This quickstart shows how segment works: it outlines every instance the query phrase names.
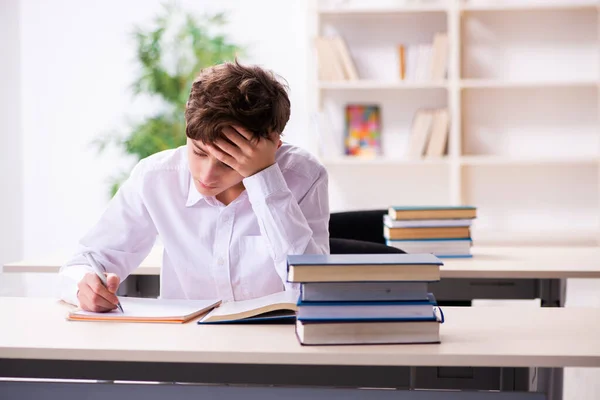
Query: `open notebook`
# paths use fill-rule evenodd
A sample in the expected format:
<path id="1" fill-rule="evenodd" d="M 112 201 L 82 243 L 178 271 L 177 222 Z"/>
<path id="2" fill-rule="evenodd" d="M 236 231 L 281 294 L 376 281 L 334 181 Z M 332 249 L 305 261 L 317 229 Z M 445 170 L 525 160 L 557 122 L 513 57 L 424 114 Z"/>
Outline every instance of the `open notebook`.
<path id="1" fill-rule="evenodd" d="M 98 313 L 85 311 L 80 309 L 70 312 L 68 316 L 68 320 L 81 321 L 110 321 L 133 322 L 176 323 L 184 323 L 205 313 L 218 306 L 221 302 L 220 300 L 185 300 L 120 297 L 119 299 L 124 310 L 124 313 L 117 309 L 106 313 Z"/>
<path id="2" fill-rule="evenodd" d="M 253 299 L 234 302 L 224 303 L 201 318 L 197 323 L 201 324 L 232 323 L 294 323 L 296 318 L 297 305 L 299 294 L 297 291 L 283 291 L 262 297 Z"/>

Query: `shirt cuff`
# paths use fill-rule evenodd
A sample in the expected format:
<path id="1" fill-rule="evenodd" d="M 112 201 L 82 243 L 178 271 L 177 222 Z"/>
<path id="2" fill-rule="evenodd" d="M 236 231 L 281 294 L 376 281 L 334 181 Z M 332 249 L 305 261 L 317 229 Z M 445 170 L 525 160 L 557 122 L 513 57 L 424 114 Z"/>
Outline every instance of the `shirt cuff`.
<path id="1" fill-rule="evenodd" d="M 288 190 L 287 184 L 281 171 L 278 164 L 276 163 L 267 168 L 251 176 L 244 179 L 243 183 L 248 193 L 249 199 L 251 203 L 256 204 L 256 202 L 263 202 L 268 196 L 277 191 Z"/>
<path id="2" fill-rule="evenodd" d="M 74 305 L 79 306 L 79 302 L 77 296 L 78 289 L 77 285 L 83 278 L 86 274 L 94 271 L 89 265 L 70 265 L 62 268 L 59 274 L 60 276 L 59 282 L 60 288 L 60 298 L 66 302 Z"/>

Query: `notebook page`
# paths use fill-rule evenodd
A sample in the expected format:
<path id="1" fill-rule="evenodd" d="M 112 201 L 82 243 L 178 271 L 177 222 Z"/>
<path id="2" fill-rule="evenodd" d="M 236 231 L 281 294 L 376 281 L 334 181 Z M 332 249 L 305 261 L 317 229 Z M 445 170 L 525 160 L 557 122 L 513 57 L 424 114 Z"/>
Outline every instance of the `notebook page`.
<path id="1" fill-rule="evenodd" d="M 150 318 L 154 319 L 182 317 L 192 314 L 200 310 L 208 308 L 219 302 L 215 299 L 209 300 L 188 300 L 166 299 L 134 298 L 130 297 L 119 297 L 124 313 L 117 309 L 106 313 L 98 313 L 81 310 L 77 310 L 71 314 L 74 315 L 107 318 L 105 317 L 116 318 Z"/>
<path id="2" fill-rule="evenodd" d="M 290 304 L 295 309 L 299 294 L 297 291 L 285 291 L 279 292 L 258 298 L 247 300 L 234 302 L 224 303 L 217 308 L 211 311 L 210 316 L 226 316 L 240 314 L 262 309 L 274 304 Z M 205 317 L 208 318 L 209 314 Z"/>

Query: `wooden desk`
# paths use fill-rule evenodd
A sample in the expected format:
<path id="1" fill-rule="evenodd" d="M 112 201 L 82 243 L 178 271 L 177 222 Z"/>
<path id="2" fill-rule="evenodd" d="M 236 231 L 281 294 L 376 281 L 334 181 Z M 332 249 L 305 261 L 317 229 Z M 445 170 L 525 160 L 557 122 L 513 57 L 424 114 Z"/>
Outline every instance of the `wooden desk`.
<path id="1" fill-rule="evenodd" d="M 7 273 L 58 273 L 61 267 L 73 254 L 66 252 L 57 252 L 46 257 L 17 261 L 4 264 L 2 272 Z M 133 275 L 148 275 L 157 276 L 160 274 L 160 270 L 162 263 L 162 247 L 154 247 L 146 258 L 142 262 L 138 268 L 133 273 Z"/>
<path id="2" fill-rule="evenodd" d="M 555 279 L 578 278 L 600 278 L 600 247 L 506 247 L 502 246 L 494 247 L 482 247 L 474 246 L 472 250 L 473 258 L 447 258 L 443 259 L 444 264 L 441 269 L 442 278 L 488 278 Z M 19 261 L 5 264 L 3 269 L 5 273 L 32 272 L 40 273 L 47 272 L 55 273 L 59 271 L 60 267 L 70 255 L 65 253 L 52 255 L 46 258 Z M 161 247 L 155 247 L 132 274 L 137 275 L 159 275 L 162 262 L 162 251 Z"/>
<path id="3" fill-rule="evenodd" d="M 552 368 L 575 367 L 600 367 L 600 309 L 556 308 L 495 308 L 445 307 L 446 322 L 441 325 L 441 345 L 396 345 L 303 347 L 297 342 L 292 325 L 258 325 L 200 326 L 192 322 L 184 325 L 83 322 L 66 321 L 65 317 L 68 306 L 49 299 L 17 298 L 0 298 L 0 320 L 7 329 L 0 330 L 0 377 L 20 378 L 95 379 L 221 383 L 327 386 L 348 385 L 386 387 L 408 387 L 418 381 L 406 382 L 401 372 L 410 367 L 533 367 Z"/>
<path id="4" fill-rule="evenodd" d="M 474 299 L 480 298 L 491 299 L 541 299 L 544 306 L 563 306 L 565 298 L 565 278 L 600 278 L 600 247 L 482 247 L 474 246 L 472 250 L 474 257 L 467 259 L 443 259 L 444 264 L 441 268 L 442 282 L 432 284 L 430 289 L 442 303 L 448 304 L 467 305 Z M 161 248 L 155 247 L 127 281 L 121 294 L 149 297 L 158 296 L 159 280 L 162 252 Z M 27 272 L 58 272 L 61 264 L 69 256 L 65 254 L 37 260 L 27 260 L 4 265 L 4 273 Z"/>

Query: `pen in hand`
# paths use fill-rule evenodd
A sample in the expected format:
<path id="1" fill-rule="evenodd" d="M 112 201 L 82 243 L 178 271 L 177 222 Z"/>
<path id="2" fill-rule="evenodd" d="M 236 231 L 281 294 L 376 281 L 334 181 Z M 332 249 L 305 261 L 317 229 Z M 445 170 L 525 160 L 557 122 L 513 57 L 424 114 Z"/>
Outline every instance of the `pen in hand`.
<path id="1" fill-rule="evenodd" d="M 90 265 L 105 287 L 108 288 L 108 283 L 106 279 L 106 277 L 103 270 L 96 261 L 93 257 L 91 253 L 87 252 L 84 255 Z M 122 312 L 124 312 L 120 302 L 119 303 L 118 301 L 117 306 L 121 311 Z"/>

